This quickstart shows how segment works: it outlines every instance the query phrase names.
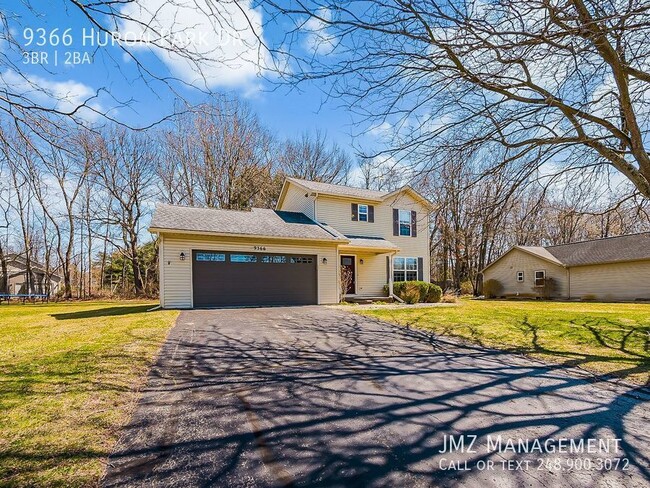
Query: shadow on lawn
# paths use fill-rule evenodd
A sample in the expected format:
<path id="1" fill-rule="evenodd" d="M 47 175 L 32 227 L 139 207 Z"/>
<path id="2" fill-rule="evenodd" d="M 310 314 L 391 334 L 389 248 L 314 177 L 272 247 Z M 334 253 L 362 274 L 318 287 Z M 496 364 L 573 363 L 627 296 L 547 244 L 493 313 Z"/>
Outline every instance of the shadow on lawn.
<path id="1" fill-rule="evenodd" d="M 583 320 L 570 320 L 573 326 L 589 333 L 587 336 L 594 345 L 607 350 L 611 350 L 614 354 L 593 354 L 554 349 L 541 344 L 539 337 L 540 326 L 532 324 L 527 316 L 522 321 L 522 329 L 530 338 L 530 343 L 510 350 L 525 353 L 537 353 L 554 358 L 566 366 L 579 367 L 595 363 L 606 363 L 610 365 L 621 365 L 620 369 L 613 369 L 609 374 L 616 377 L 624 379 L 639 375 L 649 376 L 650 372 L 650 357 L 649 353 L 650 327 L 646 326 L 623 326 L 606 318 L 587 318 Z M 631 338 L 636 338 L 637 347 L 633 347 Z M 645 386 L 650 386 L 650 376 L 645 381 Z"/>
<path id="2" fill-rule="evenodd" d="M 524 316 L 519 323 L 519 327 L 527 341 L 517 345 L 499 345 L 499 350 L 524 354 L 541 354 L 553 362 L 572 367 L 589 367 L 596 363 L 606 363 L 614 367 L 606 376 L 628 379 L 634 376 L 646 377 L 645 386 L 650 386 L 650 325 L 630 325 L 612 321 L 604 317 L 586 317 L 580 320 L 574 319 L 569 322 L 580 336 L 567 339 L 572 341 L 583 340 L 586 346 L 594 346 L 604 349 L 602 354 L 587 353 L 577 348 L 574 352 L 547 345 L 540 338 L 540 331 L 549 332 L 548 328 L 533 322 L 528 316 Z M 478 327 L 463 323 L 460 333 L 457 325 L 439 326 L 435 329 L 437 334 L 456 338 L 484 347 L 495 347 Z M 402 323 L 407 327 L 419 328 L 426 331 L 430 317 L 421 315 L 405 322 L 402 317 L 396 315 L 390 319 L 397 323 Z"/>
<path id="3" fill-rule="evenodd" d="M 265 312 L 238 310 L 184 313 L 169 338 L 152 373 L 139 406 L 117 450 L 110 459 L 104 486 L 146 486 L 173 483 L 179 486 L 401 486 L 553 486 L 559 483 L 558 473 L 545 468 L 538 472 L 535 459 L 546 456 L 489 452 L 485 447 L 486 436 L 538 439 L 620 438 L 620 450 L 605 457 L 627 457 L 630 471 L 597 470 L 561 473 L 561 485 L 570 486 L 628 485 L 631 479 L 650 480 L 648 444 L 650 437 L 643 420 L 648 398 L 638 389 L 611 391 L 566 374 L 560 365 L 541 365 L 501 351 L 458 345 L 420 330 L 394 326 L 369 318 L 325 309 Z M 467 460 L 470 466 L 485 460 L 534 459 L 530 471 L 440 470 L 441 458 Z M 481 445 L 473 452 L 440 454 L 447 435 L 477 435 Z M 269 324 L 267 314 L 278 316 Z"/>
<path id="4" fill-rule="evenodd" d="M 97 309 L 72 312 L 51 314 L 51 316 L 58 320 L 67 320 L 119 316 L 144 313 L 145 312 L 153 307 L 153 305 L 135 305 L 131 306 L 126 306 L 104 307 Z"/>

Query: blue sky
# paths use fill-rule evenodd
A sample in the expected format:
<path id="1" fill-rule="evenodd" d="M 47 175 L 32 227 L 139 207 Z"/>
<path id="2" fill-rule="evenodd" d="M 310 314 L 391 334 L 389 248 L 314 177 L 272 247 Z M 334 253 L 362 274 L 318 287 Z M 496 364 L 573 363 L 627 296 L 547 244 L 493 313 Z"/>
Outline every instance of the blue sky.
<path id="1" fill-rule="evenodd" d="M 112 116 L 131 125 L 146 125 L 171 111 L 176 97 L 172 90 L 153 79 L 149 87 L 138 74 L 135 63 L 118 47 L 96 48 L 87 38 L 84 45 L 83 32 L 92 33 L 90 24 L 79 11 L 63 0 L 34 3 L 32 11 L 21 3 L 1 0 L 2 10 L 9 18 L 11 35 L 26 52 L 48 53 L 44 63 L 40 53 L 24 64 L 19 51 L 4 41 L 1 45 L 3 52 L 16 66 L 4 68 L 0 82 L 16 89 L 32 91 L 35 99 L 45 96 L 35 90 L 36 86 L 65 96 L 66 104 L 62 108 L 72 106 L 102 87 L 111 94 L 103 93 L 93 103 L 102 111 L 108 110 Z M 294 137 L 307 130 L 321 130 L 352 154 L 354 143 L 375 148 L 378 140 L 370 133 L 361 138 L 351 136 L 360 131 L 360 126 L 340 99 L 328 100 L 325 94 L 330 87 L 327 81 L 301 85 L 297 88 L 273 83 L 278 78 L 263 66 L 269 59 L 255 60 L 254 39 L 248 38 L 249 43 L 223 54 L 234 67 L 225 69 L 213 66 L 205 68 L 211 79 L 209 89 L 215 92 L 234 94 L 247 101 L 265 125 L 280 138 Z M 167 59 L 163 53 L 149 48 L 128 48 L 133 54 L 157 75 L 165 76 L 169 74 L 191 81 L 191 68 L 179 67 L 182 63 Z M 319 26 L 311 24 L 301 29 L 298 40 L 292 47 L 300 55 L 309 54 L 312 48 L 318 56 L 328 54 L 314 36 L 319 34 Z M 272 44 L 281 42 L 283 30 L 292 26 L 261 26 L 266 20 L 261 12 L 250 9 L 249 15 L 259 20 L 261 33 L 265 41 Z M 206 94 L 178 83 L 172 83 L 180 96 L 193 103 L 205 100 Z M 143 6 L 146 11 L 136 10 L 131 14 L 145 17 L 163 0 L 136 0 L 135 7 Z M 75 54 L 92 57 L 91 64 L 64 65 L 64 59 Z M 60 37 L 56 47 L 56 35 L 61 36 L 68 29 L 70 46 L 64 46 Z M 182 12 L 179 18 L 196 27 L 196 20 Z M 45 45 L 37 47 L 41 34 L 45 34 Z M 137 30 L 134 26 L 122 25 L 122 31 Z M 244 63 L 237 61 L 250 55 L 250 59 Z M 222 53 L 211 51 L 210 56 L 217 57 Z M 210 30 L 209 24 L 197 29 Z M 58 28 L 53 39 L 49 35 Z M 21 78 L 16 72 L 22 73 L 26 78 Z M 175 23 L 173 29 L 180 31 Z M 228 37 L 228 32 L 219 35 Z M 127 106 L 119 106 L 128 101 Z"/>

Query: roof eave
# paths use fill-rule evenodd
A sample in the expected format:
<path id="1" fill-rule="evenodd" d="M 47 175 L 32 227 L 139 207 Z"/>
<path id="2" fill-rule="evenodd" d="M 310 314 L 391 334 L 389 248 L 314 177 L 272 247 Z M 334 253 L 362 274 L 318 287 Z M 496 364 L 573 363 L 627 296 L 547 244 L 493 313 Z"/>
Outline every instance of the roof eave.
<path id="1" fill-rule="evenodd" d="M 430 210 L 436 209 L 432 202 L 431 202 L 418 192 L 409 185 L 407 185 L 393 191 L 383 197 L 382 201 L 384 201 L 403 192 L 408 192 L 415 196 L 418 201 L 425 206 Z"/>
<path id="2" fill-rule="evenodd" d="M 293 184 L 310 193 L 314 193 L 318 196 L 322 195 L 330 197 L 345 199 L 350 200 L 361 200 L 368 201 L 376 203 L 380 203 L 383 201 L 383 197 L 377 197 L 359 196 L 321 190 L 312 189 L 300 183 L 293 178 L 287 177 L 285 180 L 285 184 L 287 181 Z M 282 191 L 284 191 L 284 184 L 281 193 L 281 197 L 283 197 Z M 358 189 L 351 187 L 347 187 L 353 190 Z"/>
<path id="3" fill-rule="evenodd" d="M 331 192 L 325 192 L 321 191 L 316 193 L 319 196 L 324 196 L 332 198 L 337 198 L 345 200 L 356 201 L 363 201 L 375 203 L 380 203 L 384 201 L 382 198 L 376 198 L 364 196 L 347 195 Z"/>
<path id="4" fill-rule="evenodd" d="M 275 210 L 280 210 L 281 206 L 281 205 L 284 201 L 287 192 L 288 184 L 296 184 L 297 186 L 301 186 L 296 183 L 290 180 L 290 178 L 285 178 L 281 191 L 281 192 L 278 198 L 278 202 L 276 203 Z"/>
<path id="5" fill-rule="evenodd" d="M 400 251 L 400 247 L 384 247 L 368 246 L 349 244 L 343 244 L 339 246 L 339 247 L 345 250 L 362 250 L 366 251 L 385 252 L 389 252 Z"/>
<path id="6" fill-rule="evenodd" d="M 206 231 L 201 231 L 155 227 L 151 227 L 147 230 L 151 233 L 156 234 L 168 233 L 172 234 L 195 235 L 230 238 L 252 238 L 259 239 L 282 240 L 297 240 L 301 241 L 337 244 L 349 242 L 350 241 L 336 238 L 328 239 L 313 238 L 290 236 L 276 236 L 249 234 L 227 233 L 222 233 Z"/>

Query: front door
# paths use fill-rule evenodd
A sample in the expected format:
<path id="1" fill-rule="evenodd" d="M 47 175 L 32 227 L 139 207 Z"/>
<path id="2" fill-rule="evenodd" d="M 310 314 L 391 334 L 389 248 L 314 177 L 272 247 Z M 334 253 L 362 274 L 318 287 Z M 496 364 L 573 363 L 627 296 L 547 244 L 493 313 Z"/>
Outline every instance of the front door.
<path id="1" fill-rule="evenodd" d="M 351 295 L 356 293 L 356 275 L 355 256 L 347 256 L 341 255 L 341 280 L 343 287 L 347 287 L 346 288 L 344 295 Z"/>

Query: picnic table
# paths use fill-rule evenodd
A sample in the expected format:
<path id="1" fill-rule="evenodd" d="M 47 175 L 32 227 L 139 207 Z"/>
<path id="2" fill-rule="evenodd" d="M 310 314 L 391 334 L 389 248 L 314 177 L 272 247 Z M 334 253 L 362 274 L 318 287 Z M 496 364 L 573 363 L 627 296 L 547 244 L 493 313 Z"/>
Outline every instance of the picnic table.
<path id="1" fill-rule="evenodd" d="M 12 294 L 0 293 L 0 305 L 4 299 L 8 302 L 13 299 L 22 300 L 22 303 L 25 303 L 27 301 L 34 302 L 39 299 L 43 302 L 49 301 L 49 295 L 45 294 Z"/>

